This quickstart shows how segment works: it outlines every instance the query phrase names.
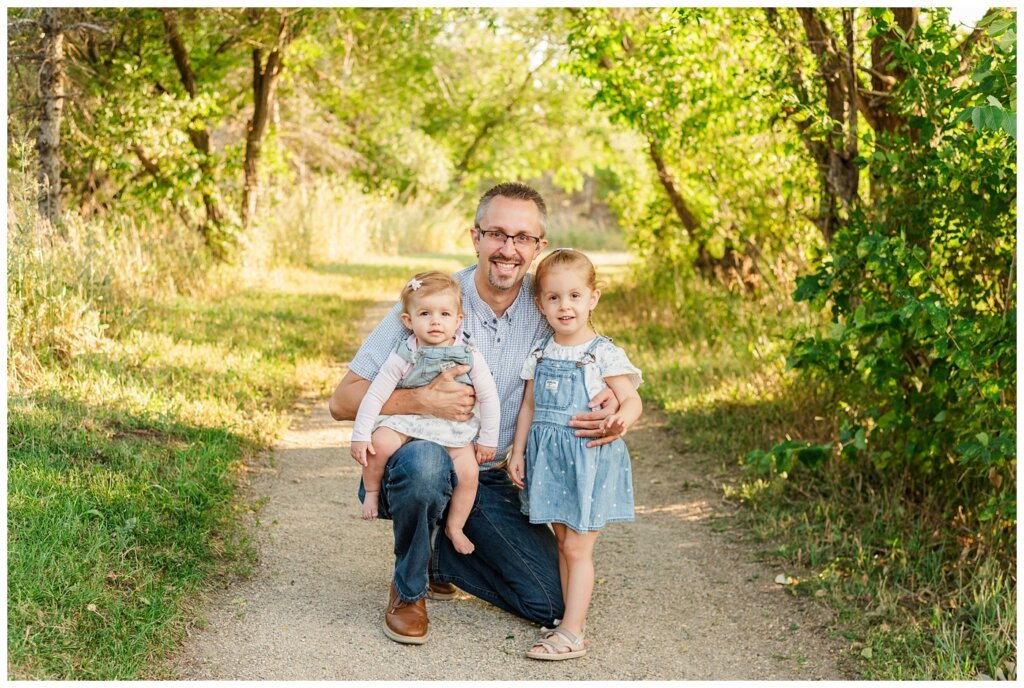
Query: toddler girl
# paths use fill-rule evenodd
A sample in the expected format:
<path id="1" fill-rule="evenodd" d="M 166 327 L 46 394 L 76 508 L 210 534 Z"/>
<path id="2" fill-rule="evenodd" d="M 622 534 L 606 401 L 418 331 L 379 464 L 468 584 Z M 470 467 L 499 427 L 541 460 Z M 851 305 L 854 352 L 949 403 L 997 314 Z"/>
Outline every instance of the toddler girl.
<path id="1" fill-rule="evenodd" d="M 377 516 L 380 484 L 387 461 L 402 445 L 414 438 L 434 441 L 444 446 L 452 458 L 458 481 L 451 498 L 445 531 L 458 552 L 469 555 L 475 547 L 462 531 L 476 497 L 478 464 L 490 461 L 495 455 L 499 432 L 499 399 L 494 380 L 480 352 L 463 340 L 460 328 L 463 318 L 460 285 L 448 275 L 433 270 L 415 275 L 403 289 L 401 296 L 403 309 L 400 319 L 413 332 L 387 359 L 374 379 L 360 405 L 354 424 L 351 447 L 352 457 L 363 466 L 364 499 L 363 519 L 372 519 Z M 396 387 L 407 388 L 425 386 L 444 370 L 457 365 L 471 365 L 471 370 L 455 379 L 474 386 L 480 412 L 468 421 L 452 421 L 427 415 L 379 415 L 383 405 Z"/>
<path id="2" fill-rule="evenodd" d="M 595 579 L 592 554 L 599 531 L 609 522 L 633 520 L 634 514 L 630 459 L 622 437 L 643 412 L 636 388 L 642 382 L 641 373 L 609 339 L 595 334 L 590 316 L 599 299 L 594 266 L 585 255 L 572 249 L 557 249 L 538 264 L 535 281 L 538 305 L 555 332 L 539 343 L 525 363 L 521 375 L 526 381 L 525 396 L 517 423 L 509 469 L 510 479 L 523 489 L 523 512 L 529 515 L 531 523 L 551 523 L 557 539 L 565 613 L 557 628 L 543 630 L 541 637 L 526 654 L 533 659 L 562 660 L 586 654 L 583 631 Z M 620 403 L 619 410 L 602 423 L 606 435 L 619 435 L 615 442 L 587 449 L 588 438 L 577 438 L 567 421 L 575 414 L 589 411 L 588 401 L 606 385 L 612 389 Z"/>

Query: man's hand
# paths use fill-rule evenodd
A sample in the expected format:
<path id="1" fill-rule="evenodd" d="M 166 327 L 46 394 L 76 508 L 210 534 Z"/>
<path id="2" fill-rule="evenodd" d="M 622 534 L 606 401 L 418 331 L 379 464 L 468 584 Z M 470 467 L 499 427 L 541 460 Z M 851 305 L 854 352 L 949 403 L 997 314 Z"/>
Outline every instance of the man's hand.
<path id="1" fill-rule="evenodd" d="M 467 421 L 472 417 L 472 413 L 475 403 L 475 392 L 472 386 L 456 381 L 456 377 L 469 371 L 470 367 L 466 365 L 458 365 L 440 373 L 427 385 L 418 389 L 424 406 L 424 413 L 428 413 L 437 417 L 455 421 Z"/>
<path id="2" fill-rule="evenodd" d="M 525 471 L 525 457 L 513 455 L 509 460 L 507 468 L 508 473 L 511 480 L 519 489 L 524 489 Z"/>
<path id="3" fill-rule="evenodd" d="M 488 447 L 477 444 L 475 447 L 475 451 L 476 461 L 479 466 L 489 461 L 493 460 L 496 454 L 496 447 Z"/>
<path id="4" fill-rule="evenodd" d="M 588 405 L 593 411 L 573 416 L 569 423 L 569 427 L 580 428 L 574 433 L 576 437 L 597 438 L 587 443 L 586 447 L 595 447 L 610 443 L 619 438 L 619 434 L 611 434 L 608 428 L 604 428 L 604 421 L 618 411 L 619 402 L 613 391 L 606 387 L 594 397 Z"/>
<path id="5" fill-rule="evenodd" d="M 372 442 L 368 441 L 353 441 L 351 444 L 351 456 L 358 463 L 364 467 L 368 465 L 367 454 L 368 453 L 375 456 L 376 452 L 373 447 Z"/>

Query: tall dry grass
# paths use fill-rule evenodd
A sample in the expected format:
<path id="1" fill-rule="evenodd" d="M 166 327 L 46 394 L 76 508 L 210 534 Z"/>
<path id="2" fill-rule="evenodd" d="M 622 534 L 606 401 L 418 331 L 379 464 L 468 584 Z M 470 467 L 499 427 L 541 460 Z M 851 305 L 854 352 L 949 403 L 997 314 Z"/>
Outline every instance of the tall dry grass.
<path id="1" fill-rule="evenodd" d="M 282 265 L 320 265 L 334 263 L 346 264 L 371 256 L 391 256 L 424 253 L 461 253 L 469 251 L 471 244 L 468 231 L 472 225 L 473 200 L 460 197 L 444 202 L 423 196 L 412 199 L 401 199 L 389 194 L 367 193 L 348 180 L 318 179 L 293 187 L 289 193 L 278 196 L 260 224 L 245 238 L 242 262 L 250 272 L 258 272 Z"/>
<path id="2" fill-rule="evenodd" d="M 163 223 L 155 214 L 139 219 L 113 215 L 86 221 L 74 213 L 66 213 L 58 228 L 39 217 L 35 206 L 34 183 L 22 173 L 9 176 L 7 250 L 8 393 L 30 388 L 45 366 L 66 366 L 74 356 L 103 347 L 111 329 L 128 328 L 147 300 L 208 289 L 217 278 L 209 272 L 209 261 L 197 235 Z"/>

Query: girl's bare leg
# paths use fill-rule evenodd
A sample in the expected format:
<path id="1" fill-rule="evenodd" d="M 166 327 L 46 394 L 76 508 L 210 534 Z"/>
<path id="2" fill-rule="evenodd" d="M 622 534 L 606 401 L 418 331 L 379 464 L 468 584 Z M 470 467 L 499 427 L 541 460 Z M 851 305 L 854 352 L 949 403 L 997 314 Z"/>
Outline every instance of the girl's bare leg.
<path id="1" fill-rule="evenodd" d="M 458 481 L 451 498 L 445 532 L 459 553 L 471 554 L 476 546 L 465 536 L 463 529 L 476 497 L 479 470 L 473 446 L 464 447 L 446 447 L 453 461 Z"/>
<path id="2" fill-rule="evenodd" d="M 551 524 L 555 534 L 558 548 L 559 571 L 563 600 L 563 604 L 567 602 L 568 580 L 568 565 L 565 557 L 563 553 L 563 545 L 565 538 L 565 534 L 568 529 L 564 524 L 556 523 Z"/>
<path id="3" fill-rule="evenodd" d="M 592 555 L 599 532 L 593 531 L 581 534 L 567 528 L 565 537 L 561 550 L 566 560 L 568 569 L 567 584 L 563 594 L 565 598 L 565 612 L 560 626 L 579 636 L 583 636 L 583 629 L 592 595 L 595 579 L 595 574 Z"/>
<path id="4" fill-rule="evenodd" d="M 363 482 L 365 490 L 365 496 L 363 501 L 362 518 L 367 521 L 377 518 L 379 511 L 378 505 L 380 485 L 387 462 L 394 453 L 409 440 L 408 436 L 386 427 L 380 427 L 372 433 L 371 442 L 376 454 L 367 453 L 367 465 L 363 469 Z"/>
<path id="5" fill-rule="evenodd" d="M 563 524 L 552 523 L 559 549 L 559 564 L 562 581 L 565 612 L 559 626 L 579 637 L 583 637 L 583 630 L 593 591 L 595 576 L 592 554 L 599 531 L 592 531 L 581 535 Z M 544 646 L 538 644 L 533 646 L 532 651 L 547 651 Z"/>

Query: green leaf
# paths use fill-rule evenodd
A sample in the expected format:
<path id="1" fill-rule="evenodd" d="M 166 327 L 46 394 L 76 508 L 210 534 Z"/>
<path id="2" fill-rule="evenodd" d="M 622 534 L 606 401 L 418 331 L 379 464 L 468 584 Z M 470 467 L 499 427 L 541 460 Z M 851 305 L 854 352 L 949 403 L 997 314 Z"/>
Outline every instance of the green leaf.
<path id="1" fill-rule="evenodd" d="M 983 447 L 988 447 L 990 439 L 987 433 L 981 432 L 975 435 L 976 439 L 980 442 Z"/>
<path id="2" fill-rule="evenodd" d="M 1011 136 L 1016 141 L 1017 137 L 1016 118 L 1014 113 L 1008 110 L 1004 110 L 1002 114 L 1002 120 L 1000 124 L 1000 128 Z"/>

